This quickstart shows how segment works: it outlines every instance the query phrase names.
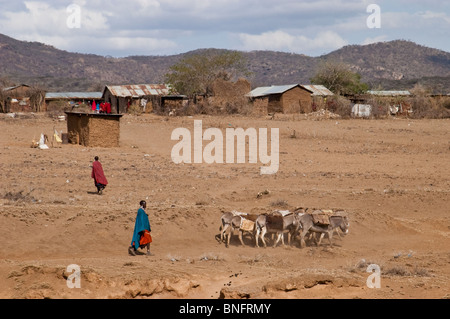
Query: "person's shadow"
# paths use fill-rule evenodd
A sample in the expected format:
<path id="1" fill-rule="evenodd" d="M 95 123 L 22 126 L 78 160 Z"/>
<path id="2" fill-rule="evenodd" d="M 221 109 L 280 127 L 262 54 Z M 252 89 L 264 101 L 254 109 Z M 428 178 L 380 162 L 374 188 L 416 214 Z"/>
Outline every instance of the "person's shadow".
<path id="1" fill-rule="evenodd" d="M 98 192 L 94 191 L 96 192 L 92 191 L 88 191 L 87 194 L 92 195 L 99 195 Z"/>

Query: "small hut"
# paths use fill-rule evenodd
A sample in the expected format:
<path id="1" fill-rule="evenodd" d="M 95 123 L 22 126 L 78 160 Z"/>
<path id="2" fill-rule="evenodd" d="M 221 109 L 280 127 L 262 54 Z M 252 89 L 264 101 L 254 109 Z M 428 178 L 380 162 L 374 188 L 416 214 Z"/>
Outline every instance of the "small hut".
<path id="1" fill-rule="evenodd" d="M 312 111 L 312 97 L 313 91 L 310 90 L 298 84 L 294 84 L 292 85 L 288 85 L 264 87 L 260 87 L 253 90 L 246 95 L 254 105 L 254 108 L 257 107 L 261 113 L 307 113 Z"/>
<path id="2" fill-rule="evenodd" d="M 107 148 L 114 147 L 119 147 L 120 135 L 120 120 L 123 115 L 113 114 L 89 113 L 69 112 L 65 112 L 67 116 L 68 136 L 69 143 L 89 147 L 103 147 Z"/>
<path id="3" fill-rule="evenodd" d="M 334 94 L 334 93 L 329 90 L 329 89 L 322 85 L 303 85 L 301 86 L 313 92 L 311 96 L 313 101 L 312 104 L 312 111 L 316 111 L 322 109 L 328 109 L 329 98 L 335 95 Z"/>
<path id="4" fill-rule="evenodd" d="M 0 111 L 5 113 L 14 112 L 38 112 L 45 111 L 45 107 L 44 101 L 45 93 L 42 89 L 35 88 L 25 84 L 22 84 L 11 87 L 3 88 L 0 93 Z"/>

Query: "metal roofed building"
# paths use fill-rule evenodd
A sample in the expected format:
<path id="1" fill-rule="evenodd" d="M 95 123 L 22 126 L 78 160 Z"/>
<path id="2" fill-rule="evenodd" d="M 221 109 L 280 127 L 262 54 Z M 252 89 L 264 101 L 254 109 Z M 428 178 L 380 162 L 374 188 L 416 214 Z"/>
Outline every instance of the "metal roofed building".
<path id="1" fill-rule="evenodd" d="M 297 84 L 293 84 L 291 85 L 270 86 L 263 87 L 259 87 L 246 94 L 247 97 L 255 98 L 267 96 L 277 94 L 282 94 L 289 90 L 301 85 Z"/>
<path id="2" fill-rule="evenodd" d="M 409 96 L 412 94 L 408 91 L 393 91 L 395 90 L 389 91 L 380 91 L 370 90 L 366 92 L 368 93 L 366 94 L 379 96 L 386 97 L 405 96 Z"/>
<path id="3" fill-rule="evenodd" d="M 153 108 L 155 103 L 159 103 L 161 106 L 161 98 L 170 94 L 171 92 L 171 87 L 166 84 L 141 84 L 137 85 L 118 85 L 114 86 L 110 85 L 105 86 L 102 96 L 103 100 L 110 103 L 111 105 L 112 112 L 117 114 L 126 113 L 131 105 L 136 103 L 144 107 L 144 109 L 150 109 L 150 107 L 147 108 L 147 103 L 151 103 Z"/>
<path id="4" fill-rule="evenodd" d="M 52 110 L 54 104 L 57 108 L 61 106 L 61 102 L 67 103 L 68 106 L 76 107 L 80 103 L 84 103 L 91 106 L 92 100 L 98 102 L 102 100 L 102 92 L 47 92 L 45 96 L 45 106 L 47 110 Z"/>
<path id="5" fill-rule="evenodd" d="M 335 94 L 329 90 L 329 89 L 322 85 L 301 85 L 305 88 L 313 92 L 312 95 L 313 96 L 319 96 L 321 97 L 332 96 Z"/>
<path id="6" fill-rule="evenodd" d="M 253 103 L 254 109 L 258 109 L 258 113 L 306 113 L 311 112 L 313 91 L 310 90 L 298 84 L 292 84 L 290 85 L 270 86 L 257 88 L 246 94 L 245 96 L 249 98 Z"/>

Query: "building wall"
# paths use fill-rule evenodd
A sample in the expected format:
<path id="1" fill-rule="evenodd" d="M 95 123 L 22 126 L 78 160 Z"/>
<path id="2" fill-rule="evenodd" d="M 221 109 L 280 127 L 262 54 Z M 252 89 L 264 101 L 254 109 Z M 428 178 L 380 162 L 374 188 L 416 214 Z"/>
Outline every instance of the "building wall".
<path id="1" fill-rule="evenodd" d="M 111 114 L 122 114 L 127 112 L 128 102 L 129 99 L 124 97 L 117 97 L 112 94 L 108 89 L 105 93 L 104 97 L 104 101 L 110 103 L 111 105 Z"/>
<path id="2" fill-rule="evenodd" d="M 289 90 L 283 94 L 281 99 L 282 109 L 282 113 L 308 113 L 312 111 L 312 101 L 311 92 L 299 87 L 296 87 L 290 90 Z"/>
<path id="3" fill-rule="evenodd" d="M 283 113 L 282 96 L 281 94 L 276 94 L 268 96 L 268 113 Z"/>
<path id="4" fill-rule="evenodd" d="M 257 98 L 253 99 L 252 103 L 253 105 L 253 114 L 258 115 L 266 115 L 268 114 L 269 98 L 267 97 L 263 97 L 261 98 Z"/>
<path id="5" fill-rule="evenodd" d="M 94 147 L 119 147 L 120 131 L 120 121 L 118 118 L 114 118 L 100 117 L 95 116 L 93 117 L 89 117 L 87 139 L 85 146 Z"/>
<path id="6" fill-rule="evenodd" d="M 107 115 L 99 115 L 80 113 L 67 113 L 68 137 L 69 143 L 73 144 L 82 145 L 88 147 L 103 147 L 107 148 L 112 147 L 118 147 L 120 138 L 120 117 Z"/>

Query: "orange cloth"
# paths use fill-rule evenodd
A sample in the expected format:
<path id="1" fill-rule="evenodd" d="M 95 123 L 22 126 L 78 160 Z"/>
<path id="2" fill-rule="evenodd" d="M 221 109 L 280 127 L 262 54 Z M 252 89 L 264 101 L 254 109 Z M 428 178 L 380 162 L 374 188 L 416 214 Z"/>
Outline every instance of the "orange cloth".
<path id="1" fill-rule="evenodd" d="M 141 236 L 140 241 L 140 245 L 141 247 L 146 245 L 152 242 L 152 238 L 150 232 L 148 230 L 144 230 L 144 232 Z"/>

